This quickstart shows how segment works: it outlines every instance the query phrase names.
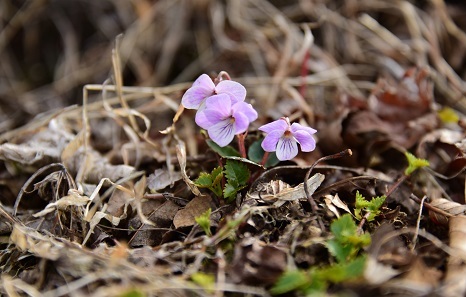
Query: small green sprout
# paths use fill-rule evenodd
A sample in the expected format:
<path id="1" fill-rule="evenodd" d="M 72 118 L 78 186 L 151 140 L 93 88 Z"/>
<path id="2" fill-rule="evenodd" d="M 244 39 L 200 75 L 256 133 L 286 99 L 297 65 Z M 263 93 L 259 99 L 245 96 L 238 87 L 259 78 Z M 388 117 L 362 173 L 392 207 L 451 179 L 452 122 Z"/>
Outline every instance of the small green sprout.
<path id="1" fill-rule="evenodd" d="M 408 166 L 404 172 L 406 176 L 407 176 L 411 175 L 414 171 L 420 168 L 429 166 L 429 161 L 427 160 L 418 158 L 412 154 L 408 152 L 405 152 L 405 155 L 408 161 Z"/>
<path id="2" fill-rule="evenodd" d="M 375 197 L 370 200 L 371 201 L 366 200 L 357 190 L 356 196 L 355 211 L 354 210 L 355 217 L 359 220 L 361 220 L 363 216 L 362 213 L 364 212 L 365 214 L 369 213 L 367 217 L 367 221 L 372 221 L 380 212 L 380 208 L 384 203 L 386 199 L 386 196 Z"/>
<path id="3" fill-rule="evenodd" d="M 223 176 L 223 168 L 220 166 L 213 169 L 213 170 L 210 174 L 205 172 L 201 172 L 200 176 L 195 180 L 195 185 L 200 188 L 207 188 L 213 192 L 217 197 L 222 197 L 222 187 L 221 183 Z"/>
<path id="4" fill-rule="evenodd" d="M 210 224 L 211 208 L 208 209 L 208 210 L 199 216 L 195 218 L 196 223 L 201 227 L 207 236 L 212 236 L 212 234 L 210 228 Z"/>

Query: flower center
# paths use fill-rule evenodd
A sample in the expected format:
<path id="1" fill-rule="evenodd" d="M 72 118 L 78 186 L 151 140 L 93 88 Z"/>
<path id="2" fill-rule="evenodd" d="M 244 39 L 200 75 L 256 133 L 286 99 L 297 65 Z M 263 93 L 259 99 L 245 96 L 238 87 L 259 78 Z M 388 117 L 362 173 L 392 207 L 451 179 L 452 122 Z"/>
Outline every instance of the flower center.
<path id="1" fill-rule="evenodd" d="M 292 132 L 290 130 L 286 130 L 283 135 L 285 137 L 289 138 L 293 137 Z"/>

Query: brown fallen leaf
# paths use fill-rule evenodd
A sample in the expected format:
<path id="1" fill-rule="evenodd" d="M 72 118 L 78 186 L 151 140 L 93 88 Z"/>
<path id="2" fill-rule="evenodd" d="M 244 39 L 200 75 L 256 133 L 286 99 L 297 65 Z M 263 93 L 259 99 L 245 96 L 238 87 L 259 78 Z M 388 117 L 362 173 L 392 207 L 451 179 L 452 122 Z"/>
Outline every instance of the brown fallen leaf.
<path id="1" fill-rule="evenodd" d="M 444 211 L 449 214 L 453 216 L 466 214 L 466 205 L 462 204 L 443 198 L 438 198 L 432 200 L 429 204 L 432 206 Z M 446 225 L 449 223 L 449 217 L 446 216 L 434 211 L 429 210 L 429 217 L 435 222 L 439 224 Z"/>
<path id="2" fill-rule="evenodd" d="M 210 208 L 213 208 L 213 201 L 211 196 L 203 195 L 205 196 L 197 196 L 187 204 L 184 208 L 179 210 L 176 214 L 173 220 L 173 225 L 174 223 L 175 228 L 187 227 L 192 226 L 196 223 L 195 221 L 195 217 L 198 217 Z"/>

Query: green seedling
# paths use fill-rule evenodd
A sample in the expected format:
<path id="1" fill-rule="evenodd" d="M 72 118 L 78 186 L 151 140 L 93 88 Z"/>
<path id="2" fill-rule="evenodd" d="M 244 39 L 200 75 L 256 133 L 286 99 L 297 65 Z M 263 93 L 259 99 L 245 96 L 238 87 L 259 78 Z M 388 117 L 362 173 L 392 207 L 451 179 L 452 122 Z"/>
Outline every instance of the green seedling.
<path id="1" fill-rule="evenodd" d="M 380 208 L 384 203 L 386 199 L 386 196 L 374 197 L 369 201 L 367 200 L 357 191 L 356 196 L 356 200 L 354 213 L 356 218 L 359 220 L 361 220 L 365 214 L 366 216 L 366 221 L 373 221 L 376 216 L 380 214 Z"/>

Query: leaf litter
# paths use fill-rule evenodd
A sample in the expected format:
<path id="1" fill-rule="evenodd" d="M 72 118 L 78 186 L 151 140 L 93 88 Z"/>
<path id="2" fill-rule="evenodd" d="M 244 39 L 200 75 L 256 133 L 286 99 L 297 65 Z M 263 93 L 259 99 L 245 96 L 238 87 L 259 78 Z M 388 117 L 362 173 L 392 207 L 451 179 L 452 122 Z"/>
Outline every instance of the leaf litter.
<path id="1" fill-rule="evenodd" d="M 0 293 L 13 296 L 218 296 L 290 294 L 296 296 L 318 294 L 463 296 L 466 291 L 465 272 L 465 132 L 464 65 L 466 36 L 465 7 L 450 1 L 323 1 L 138 1 L 126 4 L 108 0 L 95 5 L 80 0 L 64 5 L 43 0 L 22 5 L 7 0 L 1 10 L 0 53 L 2 60 L 0 90 L 0 158 L 1 162 L 0 227 Z M 260 118 L 251 125 L 246 142 L 249 159 L 241 155 L 239 146 L 219 148 L 194 126 L 194 113 L 180 106 L 182 95 L 202 72 L 212 77 L 224 70 L 247 89 L 247 96 Z M 317 149 L 310 153 L 300 152 L 294 159 L 280 163 L 275 155 L 267 159 L 260 147 L 260 126 L 281 117 L 316 130 Z M 48 45 L 53 39 L 60 40 L 60 49 Z M 38 52 L 53 52 L 46 60 Z M 351 148 L 352 156 L 342 153 Z"/>

